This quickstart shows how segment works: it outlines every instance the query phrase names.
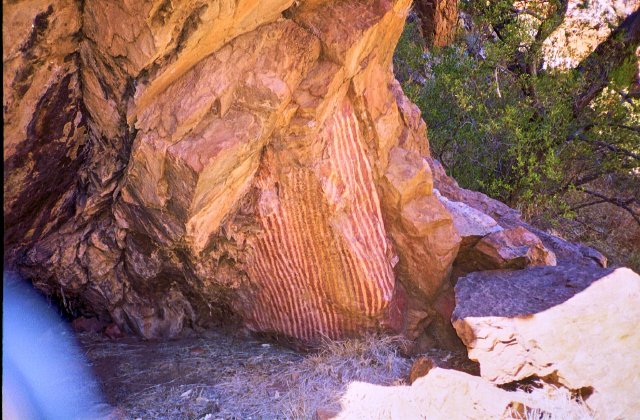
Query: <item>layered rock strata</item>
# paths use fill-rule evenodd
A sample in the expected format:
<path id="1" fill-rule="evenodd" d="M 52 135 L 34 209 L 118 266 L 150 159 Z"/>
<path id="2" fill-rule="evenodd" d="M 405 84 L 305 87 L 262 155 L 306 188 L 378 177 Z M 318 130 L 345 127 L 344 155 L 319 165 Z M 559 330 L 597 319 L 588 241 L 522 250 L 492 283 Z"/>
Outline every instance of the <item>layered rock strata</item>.
<path id="1" fill-rule="evenodd" d="M 336 338 L 372 329 L 390 329 L 416 336 L 439 315 L 433 307 L 449 274 L 460 243 L 449 212 L 433 194 L 425 128 L 418 109 L 405 98 L 391 71 L 391 59 L 410 1 L 249 1 L 224 2 L 124 1 L 53 2 L 44 0 L 4 3 L 3 62 L 5 137 L 5 261 L 44 291 L 57 296 L 73 314 L 93 315 L 148 338 L 174 337 L 186 328 L 208 327 L 232 314 L 251 330 L 282 335 L 310 344 L 325 336 Z"/>

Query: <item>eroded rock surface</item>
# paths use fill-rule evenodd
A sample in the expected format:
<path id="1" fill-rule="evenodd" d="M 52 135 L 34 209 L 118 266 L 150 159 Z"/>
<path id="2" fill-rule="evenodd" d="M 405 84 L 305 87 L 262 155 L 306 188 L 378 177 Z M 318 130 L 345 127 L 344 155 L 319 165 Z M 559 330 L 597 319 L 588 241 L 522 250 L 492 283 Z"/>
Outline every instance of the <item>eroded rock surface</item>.
<path id="1" fill-rule="evenodd" d="M 501 230 L 490 233 L 478 240 L 473 247 L 464 250 L 458 255 L 459 267 L 467 272 L 497 269 L 522 269 L 529 266 L 556 266 L 556 258 L 554 253 L 545 247 L 540 238 L 520 225 L 519 227 Z"/>
<path id="2" fill-rule="evenodd" d="M 476 245 L 480 239 L 490 234 L 502 231 L 503 229 L 493 218 L 482 212 L 460 201 L 454 201 L 442 196 L 436 189 L 436 196 L 452 215 L 454 226 L 461 239 L 460 249 L 464 250 Z"/>
<path id="3" fill-rule="evenodd" d="M 240 0 L 232 2 L 110 1 L 60 2 L 40 1 L 4 2 L 3 36 L 5 143 L 5 261 L 45 292 L 57 296 L 73 314 L 93 316 L 148 338 L 174 337 L 186 328 L 205 328 L 233 316 L 253 331 L 273 333 L 311 344 L 324 336 L 336 338 L 373 329 L 388 329 L 416 336 L 439 315 L 433 307 L 445 286 L 460 243 L 450 214 L 433 193 L 426 128 L 418 109 L 408 101 L 392 74 L 391 58 L 411 2 L 407 1 L 344 1 Z"/>
<path id="4" fill-rule="evenodd" d="M 457 0 L 416 0 L 413 7 L 420 22 L 420 29 L 427 47 L 435 46 L 440 47 L 446 46 L 452 42 L 455 36 L 458 22 L 458 4 Z"/>
<path id="5" fill-rule="evenodd" d="M 401 420 L 409 419 L 510 419 L 522 417 L 527 410 L 536 409 L 544 413 L 544 402 L 523 392 L 511 392 L 501 389 L 481 378 L 463 372 L 435 367 L 424 376 L 417 378 L 411 386 L 383 386 L 360 382 L 351 383 L 341 400 L 342 408 L 340 412 L 330 418 L 339 419 L 368 418 Z M 569 414 L 570 410 L 565 410 L 560 416 Z M 573 403 L 567 402 L 567 406 Z"/>
<path id="6" fill-rule="evenodd" d="M 410 6 L 410 0 L 304 1 L 283 0 L 191 1 L 72 1 L 27 0 L 3 3 L 3 53 L 5 262 L 47 294 L 57 297 L 69 311 L 148 338 L 176 337 L 186 329 L 204 329 L 220 322 L 237 321 L 253 331 L 291 338 L 305 344 L 377 330 L 400 332 L 412 339 L 427 335 L 426 344 L 461 345 L 449 323 L 454 306 L 452 279 L 468 270 L 548 264 L 571 261 L 587 265 L 605 264 L 596 251 L 566 243 L 523 223 L 516 211 L 481 194 L 461 189 L 431 157 L 420 110 L 406 98 L 392 73 L 391 58 Z M 438 10 L 448 16 L 451 2 L 441 2 Z"/>
<path id="7" fill-rule="evenodd" d="M 521 228 L 539 238 L 544 248 L 555 255 L 556 264 L 561 265 L 565 264 L 607 267 L 607 258 L 595 249 L 579 244 L 571 243 L 534 227 L 521 219 L 519 212 L 498 201 L 478 192 L 460 188 L 454 179 L 446 175 L 443 167 L 437 160 L 427 157 L 426 159 L 432 170 L 434 181 L 434 188 L 438 190 L 438 195 L 442 202 L 449 208 L 462 239 L 461 251 L 468 249 L 470 244 L 476 244 L 478 236 L 485 232 L 485 235 L 506 229 L 510 230 Z M 460 210 L 456 210 L 453 206 L 463 208 L 467 214 L 470 207 L 473 215 L 468 214 L 462 215 Z M 466 259 L 459 256 L 460 262 L 465 263 Z M 497 227 L 493 226 L 493 222 L 497 223 Z M 538 243 L 532 236 L 532 241 Z M 467 226 L 472 223 L 471 229 Z M 510 235 L 519 231 L 515 230 Z"/>
<path id="8" fill-rule="evenodd" d="M 522 270 L 473 273 L 458 280 L 456 287 L 456 307 L 452 319 L 453 325 L 468 349 L 470 358 L 479 362 L 482 377 L 498 384 L 508 383 L 532 376 L 540 377 L 563 385 L 570 389 L 592 391 L 586 402 L 595 412 L 598 418 L 633 418 L 640 410 L 640 359 L 638 353 L 640 337 L 636 329 L 640 323 L 640 276 L 627 268 L 606 269 L 584 266 L 564 266 L 560 267 L 535 267 Z"/>

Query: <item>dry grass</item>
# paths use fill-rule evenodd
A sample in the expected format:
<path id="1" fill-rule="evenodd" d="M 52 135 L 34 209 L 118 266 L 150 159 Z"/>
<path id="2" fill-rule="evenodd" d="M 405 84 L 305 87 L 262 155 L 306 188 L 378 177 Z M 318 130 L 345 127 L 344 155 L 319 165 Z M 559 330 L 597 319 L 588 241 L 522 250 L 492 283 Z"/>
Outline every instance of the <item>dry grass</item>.
<path id="1" fill-rule="evenodd" d="M 80 342 L 97 375 L 107 399 L 117 409 L 112 417 L 131 419 L 312 419 L 318 409 L 338 413 L 340 406 L 339 401 L 350 383 L 357 381 L 381 385 L 405 385 L 413 360 L 400 356 L 399 351 L 405 343 L 399 337 L 373 336 L 342 341 L 326 341 L 318 352 L 303 354 L 236 332 L 207 332 L 203 337 L 156 343 L 129 338 L 114 341 L 95 335 L 80 335 Z M 524 416 L 525 420 L 592 419 L 592 415 L 584 404 L 577 402 L 567 390 L 541 383 L 516 390 L 523 395 L 522 399 L 535 402 Z M 465 370 L 468 366 L 460 362 L 460 355 L 434 349 L 428 355 L 437 360 L 441 366 Z M 523 419 L 514 412 L 513 418 Z"/>
<path id="2" fill-rule="evenodd" d="M 317 409 L 339 409 L 338 399 L 351 381 L 362 381 L 384 385 L 403 384 L 412 362 L 398 354 L 400 339 L 396 337 L 370 336 L 360 339 L 333 342 L 327 341 L 318 352 L 303 355 L 284 348 L 248 337 L 218 333 L 209 333 L 208 337 L 161 343 L 150 343 L 132 339 L 126 339 L 114 342 L 99 337 L 85 335 L 80 338 L 86 353 L 102 383 L 106 396 L 124 418 L 172 418 L 215 419 L 219 418 L 266 419 L 300 419 L 313 417 Z"/>
<path id="3" fill-rule="evenodd" d="M 402 384 L 407 376 L 411 362 L 397 354 L 398 338 L 369 336 L 362 339 L 333 342 L 327 341 L 319 352 L 307 356 L 298 362 L 271 367 L 265 365 L 265 372 L 255 371 L 247 376 L 246 372 L 240 372 L 217 386 L 228 406 L 236 406 L 240 400 L 242 407 L 240 411 L 254 418 L 287 418 L 296 419 L 312 417 L 318 408 L 339 410 L 338 400 L 349 383 L 353 381 L 362 381 L 385 385 Z M 233 414 L 225 412 L 220 414 Z"/>

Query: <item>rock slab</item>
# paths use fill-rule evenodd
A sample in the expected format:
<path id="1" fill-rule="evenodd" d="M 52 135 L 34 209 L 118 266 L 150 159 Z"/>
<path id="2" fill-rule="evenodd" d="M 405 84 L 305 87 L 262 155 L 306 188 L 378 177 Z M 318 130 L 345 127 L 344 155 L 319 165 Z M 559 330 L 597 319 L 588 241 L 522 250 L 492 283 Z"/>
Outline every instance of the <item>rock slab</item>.
<path id="1" fill-rule="evenodd" d="M 435 367 L 427 375 L 417 378 L 411 386 L 384 386 L 358 382 L 351 383 L 341 401 L 342 409 L 333 419 L 354 419 L 363 418 L 400 420 L 411 419 L 513 419 L 516 413 L 524 413 L 527 408 L 535 408 L 537 403 L 522 392 L 509 392 L 501 389 L 481 378 L 458 371 Z"/>
<path id="2" fill-rule="evenodd" d="M 583 266 L 559 266 L 555 267 L 534 267 L 523 270 L 479 272 L 460 278 L 456 286 L 456 306 L 452 318 L 455 329 L 468 349 L 470 358 L 479 362 L 482 377 L 496 384 L 503 384 L 534 376 L 556 382 L 574 390 L 585 389 L 592 393 L 585 402 L 602 418 L 635 418 L 640 411 L 640 287 L 640 276 L 628 268 L 605 269 Z"/>

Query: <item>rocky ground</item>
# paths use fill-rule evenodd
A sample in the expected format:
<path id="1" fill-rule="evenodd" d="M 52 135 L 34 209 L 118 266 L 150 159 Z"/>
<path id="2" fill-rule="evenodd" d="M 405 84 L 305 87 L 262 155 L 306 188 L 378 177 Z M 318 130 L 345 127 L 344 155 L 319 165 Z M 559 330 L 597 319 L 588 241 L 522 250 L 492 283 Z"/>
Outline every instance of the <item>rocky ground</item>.
<path id="1" fill-rule="evenodd" d="M 435 349 L 413 356 L 402 355 L 405 341 L 399 337 L 369 336 L 365 338 L 326 343 L 316 352 L 302 353 L 238 332 L 218 330 L 194 337 L 164 342 L 151 342 L 132 337 L 113 339 L 94 333 L 78 333 L 78 339 L 87 359 L 101 386 L 105 400 L 111 407 L 108 417 L 112 419 L 270 419 L 387 418 L 400 419 L 423 418 L 430 408 L 424 401 L 424 395 L 436 400 L 442 397 L 439 415 L 447 416 L 457 411 L 446 411 L 450 404 L 458 404 L 459 414 L 471 414 L 473 418 L 481 418 L 481 411 L 468 411 L 469 400 L 481 409 L 493 403 L 501 410 L 500 404 L 506 396 L 525 401 L 536 408 L 519 409 L 511 404 L 505 418 L 582 420 L 594 418 L 592 411 L 575 395 L 565 389 L 530 380 L 514 382 L 505 387 L 510 392 L 490 386 L 480 378 L 477 364 L 469 361 L 465 354 Z M 425 391 L 423 375 L 435 376 L 430 382 L 435 388 Z M 416 380 L 418 385 L 408 386 Z"/>
<path id="2" fill-rule="evenodd" d="M 403 340 L 398 337 L 369 336 L 363 339 L 326 343 L 318 352 L 302 353 L 238 332 L 218 330 L 195 337 L 163 342 L 143 341 L 134 337 L 111 339 L 96 333 L 82 333 L 78 335 L 81 346 L 101 385 L 106 399 L 114 408 L 113 416 L 125 418 L 240 418 L 245 419 L 290 418 L 312 418 L 318 411 L 336 414 L 339 410 L 339 399 L 352 381 L 360 381 L 382 385 L 403 385 L 408 383 L 410 369 L 416 357 L 401 356 Z M 440 365 L 477 372 L 477 367 L 462 354 L 446 351 L 433 350 L 426 353 Z"/>

